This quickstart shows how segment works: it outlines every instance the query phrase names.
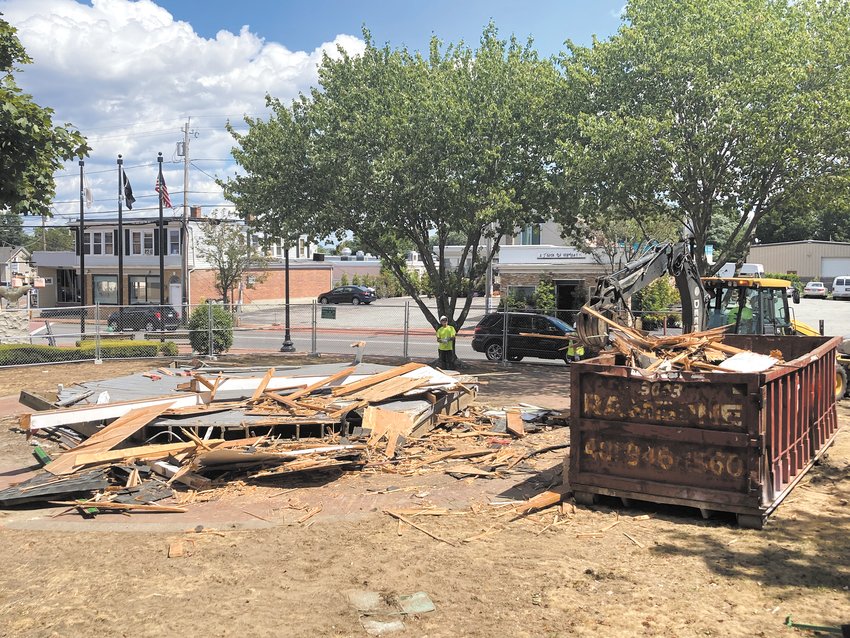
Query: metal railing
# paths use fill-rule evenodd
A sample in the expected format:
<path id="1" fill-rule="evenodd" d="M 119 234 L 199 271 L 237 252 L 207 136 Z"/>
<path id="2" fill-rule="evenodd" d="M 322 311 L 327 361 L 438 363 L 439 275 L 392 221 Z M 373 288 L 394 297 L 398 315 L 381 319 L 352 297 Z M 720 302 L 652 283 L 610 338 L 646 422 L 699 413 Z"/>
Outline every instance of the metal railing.
<path id="1" fill-rule="evenodd" d="M 177 309 L 152 305 L 119 306 L 102 304 L 48 308 L 24 309 L 8 308 L 0 311 L 3 336 L 0 340 L 0 366 L 39 364 L 70 361 L 101 361 L 105 359 L 187 355 L 214 356 L 222 353 L 243 354 L 279 352 L 286 336 L 284 304 L 254 304 L 232 307 L 212 302 Z M 382 299 L 370 305 L 333 304 L 323 305 L 313 301 L 290 304 L 289 335 L 297 353 L 313 354 L 353 354 L 352 343 L 365 342 L 366 355 L 436 360 L 438 356 L 435 330 L 415 302 L 408 299 Z M 580 355 L 557 330 L 562 320 L 571 325 L 578 308 L 507 312 L 508 321 L 491 325 L 492 318 L 485 320 L 484 299 L 474 299 L 471 311 L 456 338 L 455 353 L 460 360 L 489 359 L 506 363 L 526 358 L 564 360 Z M 644 324 L 659 333 L 675 333 L 676 311 L 648 313 Z M 497 318 L 504 313 L 490 313 Z"/>

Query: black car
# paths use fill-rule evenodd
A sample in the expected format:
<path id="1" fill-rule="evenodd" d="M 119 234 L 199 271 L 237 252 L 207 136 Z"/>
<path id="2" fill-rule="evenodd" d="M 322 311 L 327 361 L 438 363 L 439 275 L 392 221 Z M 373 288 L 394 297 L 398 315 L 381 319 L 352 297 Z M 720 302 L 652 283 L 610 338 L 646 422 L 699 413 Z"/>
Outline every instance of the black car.
<path id="1" fill-rule="evenodd" d="M 123 330 L 176 330 L 180 324 L 179 314 L 170 306 L 132 306 L 119 311 L 115 311 L 109 316 L 107 321 L 109 329 L 115 331 L 119 331 L 119 320 Z"/>
<path id="2" fill-rule="evenodd" d="M 584 350 L 572 341 L 561 337 L 576 335 L 574 328 L 560 319 L 546 315 L 531 313 L 510 313 L 507 334 L 507 359 L 511 361 L 521 361 L 525 356 L 549 359 L 561 359 L 568 363 L 583 355 Z M 496 312 L 485 316 L 475 328 L 472 343 L 473 351 L 484 353 L 488 359 L 495 361 L 501 360 L 503 355 L 504 323 L 504 313 Z"/>
<path id="3" fill-rule="evenodd" d="M 339 303 L 351 303 L 355 305 L 362 304 L 368 304 L 375 300 L 376 296 L 373 290 L 364 286 L 354 285 L 348 285 L 335 288 L 318 296 L 318 300 L 320 304 Z"/>

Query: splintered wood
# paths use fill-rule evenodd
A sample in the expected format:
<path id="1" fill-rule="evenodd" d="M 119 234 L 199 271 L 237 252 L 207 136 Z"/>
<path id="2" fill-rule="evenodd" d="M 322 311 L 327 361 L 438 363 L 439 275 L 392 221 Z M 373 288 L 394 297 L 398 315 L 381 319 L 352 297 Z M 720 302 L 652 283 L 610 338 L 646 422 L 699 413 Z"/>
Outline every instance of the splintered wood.
<path id="1" fill-rule="evenodd" d="M 674 371 L 759 372 L 767 370 L 778 363 L 783 362 L 782 353 L 776 349 L 767 356 L 722 343 L 729 326 L 721 326 L 704 331 L 678 335 L 661 336 L 651 335 L 617 322 L 586 306 L 581 311 L 609 325 L 609 338 L 611 349 L 625 356 L 627 366 L 649 373 Z"/>

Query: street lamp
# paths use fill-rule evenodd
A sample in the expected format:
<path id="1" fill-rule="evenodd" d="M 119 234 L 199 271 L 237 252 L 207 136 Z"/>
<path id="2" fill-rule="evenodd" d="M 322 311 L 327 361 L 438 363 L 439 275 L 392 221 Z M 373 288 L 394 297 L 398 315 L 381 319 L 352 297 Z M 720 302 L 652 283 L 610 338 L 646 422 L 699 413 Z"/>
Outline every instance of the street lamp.
<path id="1" fill-rule="evenodd" d="M 284 340 L 279 352 L 291 353 L 296 351 L 295 347 L 291 339 L 290 328 L 290 282 L 289 259 L 289 249 L 286 241 L 284 241 L 284 259 L 285 281 L 285 329 Z"/>

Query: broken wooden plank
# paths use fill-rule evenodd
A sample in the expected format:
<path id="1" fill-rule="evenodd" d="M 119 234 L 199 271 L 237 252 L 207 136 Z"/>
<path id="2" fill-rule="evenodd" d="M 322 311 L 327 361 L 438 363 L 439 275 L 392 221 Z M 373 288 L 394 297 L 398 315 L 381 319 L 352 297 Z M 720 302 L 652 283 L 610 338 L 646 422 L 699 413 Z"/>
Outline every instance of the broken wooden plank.
<path id="1" fill-rule="evenodd" d="M 75 466 L 83 466 L 109 463 L 131 459 L 143 459 L 150 460 L 166 458 L 171 455 L 194 450 L 196 446 L 195 442 L 146 445 L 102 452 L 84 453 L 76 454 Z M 213 447 L 225 442 L 221 439 L 211 439 L 206 442 L 209 446 Z"/>
<path id="2" fill-rule="evenodd" d="M 384 372 L 372 375 L 358 381 L 355 381 L 335 388 L 331 393 L 335 396 L 346 396 L 368 387 L 421 368 L 428 367 L 424 364 L 412 362 Z"/>
<path id="3" fill-rule="evenodd" d="M 403 522 L 434 539 L 448 544 L 452 546 L 457 546 L 457 543 L 453 541 L 437 535 L 418 525 L 401 514 L 388 510 L 383 510 L 386 514 Z"/>
<path id="4" fill-rule="evenodd" d="M 253 393 L 251 397 L 251 401 L 257 401 L 262 395 L 271 379 L 274 375 L 275 371 L 275 367 L 273 367 L 268 369 L 268 370 Z"/>
<path id="5" fill-rule="evenodd" d="M 294 400 L 298 398 L 309 394 L 315 391 L 351 375 L 355 370 L 357 366 L 350 366 L 352 367 L 345 368 L 321 380 L 309 385 L 306 388 L 293 392 L 286 397 L 290 400 Z"/>
<path id="6" fill-rule="evenodd" d="M 79 445 L 66 452 L 45 466 L 46 471 L 58 476 L 73 473 L 75 467 L 80 464 L 75 460 L 80 453 L 95 453 L 110 450 L 153 421 L 168 408 L 168 404 L 162 403 L 156 405 L 139 408 L 130 411 L 90 437 Z"/>
<path id="7" fill-rule="evenodd" d="M 508 432 L 519 438 L 523 438 L 526 435 L 521 414 L 518 412 L 510 411 L 506 413 L 506 419 L 507 423 L 506 427 Z"/>
<path id="8" fill-rule="evenodd" d="M 122 503 L 106 501 L 87 501 L 83 502 L 67 501 L 47 501 L 52 504 L 79 507 L 92 507 L 103 510 L 130 511 L 164 512 L 165 513 L 185 513 L 187 509 L 179 507 L 147 504 Z"/>

